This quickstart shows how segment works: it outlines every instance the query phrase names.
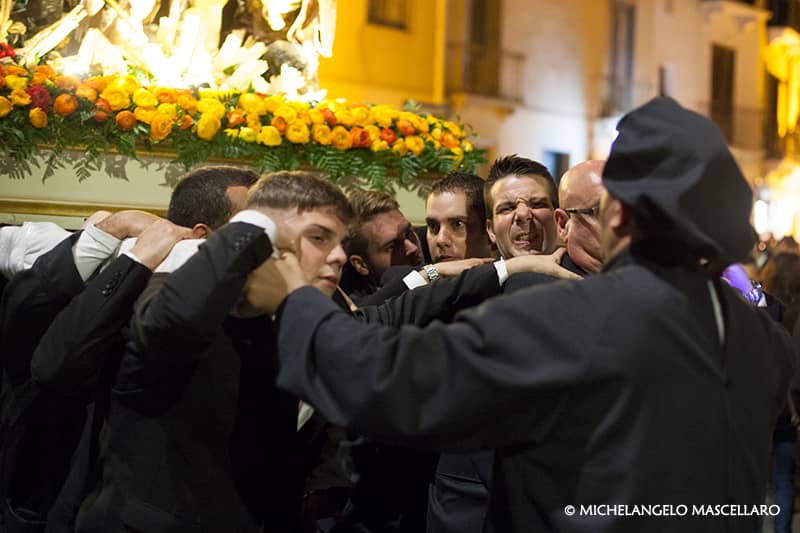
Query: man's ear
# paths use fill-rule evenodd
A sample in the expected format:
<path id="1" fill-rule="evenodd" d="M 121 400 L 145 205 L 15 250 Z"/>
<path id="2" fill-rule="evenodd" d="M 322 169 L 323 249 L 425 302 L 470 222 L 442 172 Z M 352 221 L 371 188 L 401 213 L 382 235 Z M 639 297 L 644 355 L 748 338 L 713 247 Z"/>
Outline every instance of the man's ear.
<path id="1" fill-rule="evenodd" d="M 568 213 L 564 209 L 558 208 L 554 210 L 553 216 L 557 231 L 559 239 L 565 243 L 567 239 L 567 230 L 566 225 L 569 219 Z"/>
<path id="2" fill-rule="evenodd" d="M 348 260 L 355 270 L 359 274 L 363 276 L 370 276 L 370 270 L 368 265 L 366 261 L 362 256 L 354 254 L 350 256 Z"/>
<path id="3" fill-rule="evenodd" d="M 207 225 L 203 223 L 198 223 L 192 228 L 192 232 L 193 238 L 199 239 L 203 239 L 207 238 L 213 230 Z"/>
<path id="4" fill-rule="evenodd" d="M 493 226 L 492 221 L 491 219 L 486 219 L 486 230 L 489 237 L 489 239 L 492 244 L 496 244 L 496 236 L 493 230 Z"/>

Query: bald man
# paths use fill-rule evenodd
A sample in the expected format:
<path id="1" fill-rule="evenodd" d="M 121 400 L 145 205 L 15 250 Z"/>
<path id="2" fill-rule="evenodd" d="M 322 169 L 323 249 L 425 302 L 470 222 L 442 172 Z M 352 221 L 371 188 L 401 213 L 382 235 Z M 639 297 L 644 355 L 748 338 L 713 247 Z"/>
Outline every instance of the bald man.
<path id="1" fill-rule="evenodd" d="M 574 166 L 563 175 L 559 183 L 559 208 L 554 210 L 554 218 L 558 235 L 566 247 L 567 252 L 562 260 L 562 266 L 583 276 L 599 272 L 602 267 L 602 259 L 600 251 L 598 214 L 601 195 L 604 190 L 602 183 L 602 173 L 605 161 L 601 160 L 589 160 Z"/>

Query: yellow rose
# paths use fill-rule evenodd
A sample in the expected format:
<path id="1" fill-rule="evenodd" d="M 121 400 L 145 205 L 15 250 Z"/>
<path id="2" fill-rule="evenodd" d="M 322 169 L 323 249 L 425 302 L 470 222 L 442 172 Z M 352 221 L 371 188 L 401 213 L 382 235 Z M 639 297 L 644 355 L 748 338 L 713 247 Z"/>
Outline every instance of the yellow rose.
<path id="1" fill-rule="evenodd" d="M 462 129 L 456 124 L 450 121 L 445 121 L 443 124 L 444 127 L 452 132 L 455 136 L 460 138 L 464 136 Z"/>
<path id="2" fill-rule="evenodd" d="M 464 152 L 470 152 L 473 150 L 473 146 L 471 142 L 467 141 L 463 141 L 462 145 Z"/>
<path id="3" fill-rule="evenodd" d="M 313 124 L 309 111 L 303 110 L 302 110 L 298 112 L 298 116 L 297 120 L 300 122 L 304 123 L 305 125 L 309 126 Z"/>
<path id="4" fill-rule="evenodd" d="M 233 128 L 228 128 L 223 130 L 226 135 L 230 138 L 237 138 L 239 135 L 239 129 Z"/>
<path id="5" fill-rule="evenodd" d="M 331 143 L 334 147 L 340 150 L 346 150 L 352 147 L 352 136 L 350 132 L 345 128 L 341 126 L 337 126 L 333 128 L 332 133 Z"/>
<path id="6" fill-rule="evenodd" d="M 136 106 L 147 107 L 156 107 L 159 102 L 155 95 L 148 90 L 149 89 L 140 88 L 135 90 L 133 94 L 133 102 Z"/>
<path id="7" fill-rule="evenodd" d="M 197 110 L 198 102 L 192 95 L 188 94 L 179 94 L 177 98 L 177 104 L 180 108 L 189 113 L 193 113 Z"/>
<path id="8" fill-rule="evenodd" d="M 239 138 L 246 142 L 251 143 L 255 142 L 257 137 L 256 131 L 248 127 L 242 127 L 239 134 Z"/>
<path id="9" fill-rule="evenodd" d="M 369 109 L 363 106 L 359 106 L 351 110 L 353 118 L 353 124 L 357 126 L 363 127 L 367 124 L 369 117 Z"/>
<path id="10" fill-rule="evenodd" d="M 264 99 L 265 109 L 270 113 L 274 113 L 280 106 L 284 104 L 285 100 L 282 96 L 271 96 Z"/>
<path id="11" fill-rule="evenodd" d="M 6 97 L 0 96 L 0 118 L 4 117 L 10 113 L 14 105 Z"/>
<path id="12" fill-rule="evenodd" d="M 172 103 L 161 103 L 157 108 L 159 113 L 164 114 L 174 119 L 177 117 L 177 108 L 176 104 Z"/>
<path id="13" fill-rule="evenodd" d="M 373 125 L 369 125 L 363 128 L 369 135 L 371 143 L 376 141 L 380 139 L 380 129 Z"/>
<path id="14" fill-rule="evenodd" d="M 266 126 L 262 127 L 257 137 L 257 142 L 264 145 L 269 146 L 279 146 L 282 142 L 282 138 L 280 132 L 273 126 Z"/>
<path id="15" fill-rule="evenodd" d="M 424 148 L 425 144 L 422 138 L 418 136 L 411 136 L 405 138 L 405 143 L 407 148 L 416 156 L 420 155 Z"/>
<path id="16" fill-rule="evenodd" d="M 392 146 L 393 153 L 401 157 L 405 156 L 408 151 L 408 149 L 406 145 L 402 139 L 398 139 Z"/>
<path id="17" fill-rule="evenodd" d="M 42 109 L 37 107 L 30 110 L 29 113 L 29 119 L 31 124 L 36 128 L 40 129 L 46 127 L 48 122 L 48 118 L 46 113 Z"/>
<path id="18" fill-rule="evenodd" d="M 216 99 L 212 98 L 202 98 L 197 105 L 197 109 L 201 114 L 221 120 L 225 115 L 225 107 L 223 103 Z"/>
<path id="19" fill-rule="evenodd" d="M 313 124 L 311 132 L 312 138 L 317 144 L 324 145 L 329 145 L 331 142 L 331 131 L 329 127 L 325 124 Z"/>
<path id="20" fill-rule="evenodd" d="M 134 111 L 135 118 L 140 122 L 150 124 L 154 117 L 158 113 L 156 109 L 152 107 L 137 107 Z"/>
<path id="21" fill-rule="evenodd" d="M 168 115 L 161 113 L 156 113 L 153 118 L 150 124 L 150 141 L 157 142 L 163 140 L 172 132 L 173 118 Z"/>
<path id="22" fill-rule="evenodd" d="M 262 97 L 254 93 L 244 93 L 240 95 L 238 102 L 238 106 L 248 114 L 259 115 L 264 115 L 266 112 L 266 106 Z"/>
<path id="23" fill-rule="evenodd" d="M 371 145 L 370 146 L 371 151 L 376 152 L 385 150 L 389 150 L 389 146 L 387 142 L 379 139 L 374 141 L 373 141 Z"/>
<path id="24" fill-rule="evenodd" d="M 437 127 L 434 127 L 430 132 L 431 137 L 436 140 L 440 140 L 442 136 L 442 132 L 441 128 Z"/>
<path id="25" fill-rule="evenodd" d="M 350 127 L 354 125 L 355 119 L 352 112 L 348 110 L 341 110 L 336 112 L 336 116 L 338 120 L 338 122 L 345 126 Z"/>
<path id="26" fill-rule="evenodd" d="M 110 84 L 102 91 L 100 97 L 108 102 L 111 110 L 116 111 L 127 108 L 131 105 L 129 95 L 125 89 L 116 84 Z"/>
<path id="27" fill-rule="evenodd" d="M 302 122 L 298 122 L 288 125 L 286 132 L 286 138 L 291 142 L 297 144 L 304 144 L 309 142 L 310 134 L 308 127 Z"/>
<path id="28" fill-rule="evenodd" d="M 462 161 L 463 161 L 464 153 L 462 149 L 458 147 L 450 149 L 451 153 L 455 156 L 453 166 L 454 169 L 458 168 Z"/>
<path id="29" fill-rule="evenodd" d="M 22 89 L 13 90 L 9 96 L 12 104 L 19 107 L 29 105 L 31 101 L 30 95 L 26 91 Z"/>
<path id="30" fill-rule="evenodd" d="M 293 122 L 297 119 L 297 111 L 292 107 L 288 105 L 282 105 L 274 111 L 274 117 L 283 118 L 287 124 L 291 124 Z"/>
<path id="31" fill-rule="evenodd" d="M 134 94 L 134 93 L 140 86 L 138 81 L 133 76 L 127 75 L 116 79 L 115 85 L 125 91 L 129 96 Z"/>
<path id="32" fill-rule="evenodd" d="M 210 141 L 214 137 L 221 126 L 221 119 L 215 115 L 203 114 L 197 122 L 197 136 L 203 140 Z"/>
<path id="33" fill-rule="evenodd" d="M 14 75 L 7 75 L 4 79 L 6 86 L 13 91 L 15 90 L 26 89 L 28 82 L 28 78 Z"/>
<path id="34" fill-rule="evenodd" d="M 413 122 L 414 126 L 421 132 L 429 132 L 429 124 L 423 117 L 417 116 Z"/>
<path id="35" fill-rule="evenodd" d="M 246 115 L 246 125 L 257 133 L 259 132 L 262 126 L 261 120 L 258 115 Z"/>
<path id="36" fill-rule="evenodd" d="M 324 123 L 325 119 L 322 113 L 319 109 L 312 109 L 308 112 L 311 119 L 312 124 L 316 125 L 320 125 Z"/>
<path id="37" fill-rule="evenodd" d="M 397 111 L 392 107 L 385 105 L 380 105 L 373 107 L 370 111 L 370 122 L 373 122 L 383 129 L 391 126 L 393 120 L 397 114 Z"/>

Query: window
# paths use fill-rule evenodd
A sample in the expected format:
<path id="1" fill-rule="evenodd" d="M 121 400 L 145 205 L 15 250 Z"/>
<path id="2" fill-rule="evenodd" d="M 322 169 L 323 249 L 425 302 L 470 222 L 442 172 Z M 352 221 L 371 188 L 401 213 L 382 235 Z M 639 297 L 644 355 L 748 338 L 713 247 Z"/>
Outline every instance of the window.
<path id="1" fill-rule="evenodd" d="M 629 110 L 632 106 L 634 34 L 635 26 L 635 6 L 622 0 L 615 0 L 612 4 L 612 21 L 610 71 L 610 96 L 609 101 L 612 112 L 620 112 Z"/>
<path id="2" fill-rule="evenodd" d="M 732 142 L 734 123 L 733 117 L 734 99 L 735 50 L 730 48 L 714 44 L 712 48 L 712 73 L 711 96 L 711 119 L 719 126 L 728 142 Z"/>
<path id="3" fill-rule="evenodd" d="M 544 151 L 544 155 L 542 163 L 547 167 L 553 177 L 554 177 L 557 185 L 561 177 L 569 168 L 570 162 L 570 157 L 568 153 L 565 153 L 553 151 Z"/>
<path id="4" fill-rule="evenodd" d="M 368 22 L 372 24 L 386 26 L 399 29 L 406 29 L 407 25 L 407 4 L 406 0 L 369 0 L 368 5 Z"/>

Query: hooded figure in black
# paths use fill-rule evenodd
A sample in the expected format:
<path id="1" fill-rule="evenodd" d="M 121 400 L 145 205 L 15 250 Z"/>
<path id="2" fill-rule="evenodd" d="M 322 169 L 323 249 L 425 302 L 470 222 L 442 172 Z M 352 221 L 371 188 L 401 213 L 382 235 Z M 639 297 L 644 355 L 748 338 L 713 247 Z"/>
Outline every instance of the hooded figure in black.
<path id="1" fill-rule="evenodd" d="M 752 195 L 716 125 L 668 99 L 656 99 L 624 117 L 603 174 L 607 193 L 600 204 L 601 240 L 606 263 L 603 272 L 584 281 L 550 283 L 498 297 L 458 315 L 453 323 L 395 329 L 358 323 L 304 282 L 289 254 L 279 264 L 290 293 L 279 308 L 280 385 L 300 395 L 333 422 L 386 441 L 446 451 L 496 449 L 491 499 L 485 530 L 496 532 L 615 532 L 670 531 L 693 532 L 754 531 L 763 510 L 772 428 L 786 394 L 797 358 L 787 334 L 718 279 L 722 267 L 745 256 L 755 237 L 748 223 Z"/>

